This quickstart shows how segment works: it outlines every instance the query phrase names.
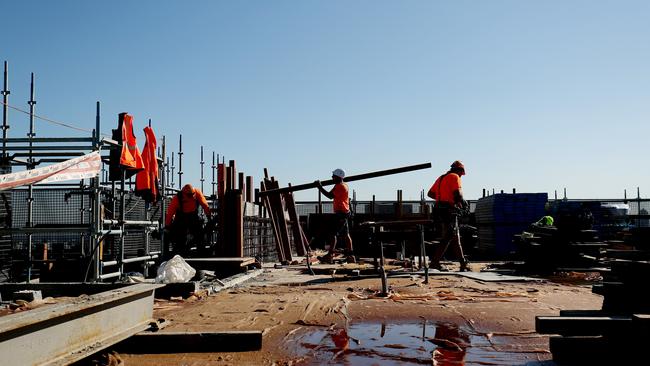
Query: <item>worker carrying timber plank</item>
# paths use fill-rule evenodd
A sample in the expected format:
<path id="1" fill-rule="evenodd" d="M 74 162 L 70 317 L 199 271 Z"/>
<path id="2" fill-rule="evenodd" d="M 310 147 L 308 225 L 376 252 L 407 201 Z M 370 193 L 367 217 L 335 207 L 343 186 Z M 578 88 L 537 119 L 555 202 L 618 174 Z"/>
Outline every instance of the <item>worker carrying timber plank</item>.
<path id="1" fill-rule="evenodd" d="M 329 191 L 325 190 L 319 180 L 315 181 L 320 192 L 328 198 L 333 200 L 333 207 L 335 216 L 335 220 L 332 228 L 328 232 L 330 247 L 328 254 L 317 259 L 323 263 L 332 263 L 335 252 L 337 237 L 343 237 L 345 242 L 346 248 L 344 253 L 348 263 L 356 263 L 353 251 L 352 240 L 349 233 L 348 220 L 350 216 L 349 195 L 349 190 L 348 185 L 344 182 L 345 172 L 341 169 L 335 169 L 332 173 L 332 178 L 335 184 L 333 188 Z"/>
<path id="2" fill-rule="evenodd" d="M 458 216 L 469 208 L 466 200 L 464 200 L 462 191 L 461 176 L 465 175 L 465 169 L 462 161 L 454 161 L 449 171 L 438 178 L 428 191 L 428 197 L 435 200 L 434 210 L 435 220 L 442 234 L 442 238 L 440 244 L 435 249 L 432 260 L 431 267 L 435 269 L 442 269 L 440 262 L 450 244 L 455 252 L 460 262 L 460 270 L 464 271 L 468 270 L 468 262 L 463 253 L 460 238 L 458 222 Z"/>
<path id="3" fill-rule="evenodd" d="M 190 184 L 186 184 L 172 199 L 165 217 L 165 229 L 169 234 L 170 241 L 175 244 L 173 252 L 182 256 L 188 256 L 191 246 L 202 239 L 203 233 L 203 222 L 199 215 L 199 206 L 202 207 L 207 218 L 210 219 L 211 212 L 209 206 L 205 197 L 199 189 L 195 188 Z"/>

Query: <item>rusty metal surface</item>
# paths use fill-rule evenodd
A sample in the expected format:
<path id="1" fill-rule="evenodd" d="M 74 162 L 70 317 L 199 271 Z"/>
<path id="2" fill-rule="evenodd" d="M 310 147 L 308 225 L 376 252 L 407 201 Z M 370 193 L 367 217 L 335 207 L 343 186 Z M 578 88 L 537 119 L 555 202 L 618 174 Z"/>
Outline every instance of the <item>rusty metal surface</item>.
<path id="1" fill-rule="evenodd" d="M 154 290 L 162 285 L 137 284 L 122 288 L 65 300 L 57 304 L 5 316 L 0 319 L 0 353 L 3 364 L 18 365 L 64 365 L 81 359 L 147 328 L 152 317 Z"/>

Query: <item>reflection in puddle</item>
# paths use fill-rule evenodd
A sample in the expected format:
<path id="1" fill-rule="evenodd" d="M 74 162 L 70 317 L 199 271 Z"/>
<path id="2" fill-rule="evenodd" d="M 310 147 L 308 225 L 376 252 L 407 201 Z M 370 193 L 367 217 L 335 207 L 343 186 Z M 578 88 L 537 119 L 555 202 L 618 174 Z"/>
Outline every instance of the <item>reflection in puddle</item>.
<path id="1" fill-rule="evenodd" d="M 302 333 L 298 333 L 288 341 L 288 345 L 295 348 L 296 355 L 306 360 L 300 365 L 319 365 L 323 364 L 336 365 L 432 365 L 445 366 L 468 365 L 520 365 L 532 360 L 539 360 L 536 353 L 504 352 L 497 352 L 493 343 L 484 335 L 474 335 L 470 330 L 451 323 L 436 323 L 423 320 L 418 323 L 400 323 L 396 324 L 378 323 L 352 323 L 347 330 L 342 328 L 324 329 L 307 329 Z"/>

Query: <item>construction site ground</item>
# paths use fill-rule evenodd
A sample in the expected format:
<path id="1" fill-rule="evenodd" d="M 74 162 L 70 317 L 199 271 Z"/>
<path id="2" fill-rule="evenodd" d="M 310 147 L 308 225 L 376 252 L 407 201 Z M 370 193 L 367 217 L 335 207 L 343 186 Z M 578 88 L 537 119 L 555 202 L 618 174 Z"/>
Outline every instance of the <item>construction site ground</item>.
<path id="1" fill-rule="evenodd" d="M 243 285 L 211 295 L 199 294 L 183 300 L 155 300 L 154 317 L 167 319 L 171 324 L 161 331 L 206 331 L 263 330 L 263 345 L 261 351 L 245 352 L 163 354 L 113 354 L 108 358 L 120 365 L 319 365 L 324 364 L 355 365 L 552 365 L 547 338 L 535 332 L 535 315 L 558 315 L 561 309 L 600 309 L 603 297 L 591 293 L 589 282 L 570 281 L 484 282 L 447 273 L 431 276 L 428 284 L 424 284 L 422 275 L 389 278 L 390 293 L 388 297 L 376 296 L 382 285 L 378 277 L 354 278 L 338 274 L 311 276 L 296 268 L 278 268 L 266 267 L 263 274 Z M 473 263 L 472 270 L 479 271 L 481 266 Z"/>

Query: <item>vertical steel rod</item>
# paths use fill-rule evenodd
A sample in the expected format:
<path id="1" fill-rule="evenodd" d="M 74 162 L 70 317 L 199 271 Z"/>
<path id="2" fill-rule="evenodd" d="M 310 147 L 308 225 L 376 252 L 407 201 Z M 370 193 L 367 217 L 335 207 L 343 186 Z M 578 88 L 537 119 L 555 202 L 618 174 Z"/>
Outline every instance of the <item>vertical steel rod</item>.
<path id="1" fill-rule="evenodd" d="M 126 190 L 125 192 L 126 171 L 122 168 L 122 178 L 120 184 L 121 193 L 120 196 L 120 246 L 119 267 L 119 273 L 122 274 L 124 273 L 124 263 L 125 255 L 124 251 L 125 247 L 125 231 L 126 209 Z"/>
<path id="2" fill-rule="evenodd" d="M 102 229 L 101 204 L 100 177 L 98 177 L 93 180 L 93 185 L 94 189 L 93 194 L 94 199 L 93 206 L 93 230 L 94 230 L 92 243 L 95 252 L 94 257 L 94 267 L 93 280 L 95 281 L 99 278 L 101 269 L 101 259 L 102 253 L 100 233 Z M 100 113 L 100 102 L 96 101 L 96 124 L 94 136 L 94 150 L 99 152 L 101 148 L 100 140 L 101 142 Z"/>
<path id="3" fill-rule="evenodd" d="M 163 162 L 161 172 L 162 199 L 161 200 L 161 216 L 160 220 L 161 236 L 161 257 L 165 258 L 166 253 L 165 246 L 165 229 L 166 207 L 165 200 L 167 192 L 167 176 L 169 173 L 169 159 L 166 155 L 166 138 L 167 137 L 163 136 L 162 141 L 162 160 Z"/>
<path id="4" fill-rule="evenodd" d="M 175 186 L 175 181 L 174 183 L 175 177 L 175 172 L 174 174 L 175 168 L 175 163 L 174 158 L 175 154 L 172 150 L 171 157 L 171 176 L 170 174 L 171 180 L 171 188 L 174 188 Z"/>
<path id="5" fill-rule="evenodd" d="M 7 130 L 9 129 L 8 118 L 8 95 L 11 93 L 8 89 L 9 84 L 8 73 L 8 62 L 4 60 L 4 78 L 2 94 L 3 98 L 3 123 L 2 127 L 3 133 L 3 157 L 6 156 L 6 148 Z"/>
<path id="6" fill-rule="evenodd" d="M 200 158 L 201 156 L 200 165 L 200 177 L 201 191 L 203 194 L 204 190 L 204 180 L 205 182 L 204 175 L 204 163 L 205 165 L 204 159 L 203 146 L 201 146 L 200 149 Z"/>
<path id="7" fill-rule="evenodd" d="M 215 197 L 216 191 L 216 182 L 215 178 L 216 166 L 215 153 L 213 150 L 212 155 L 212 166 L 211 164 L 212 176 L 211 184 L 212 186 L 212 194 L 211 194 L 214 198 L 214 203 L 216 200 L 216 195 Z"/>
<path id="8" fill-rule="evenodd" d="M 31 72 L 30 95 L 30 99 L 28 102 L 29 106 L 30 124 L 30 129 L 27 135 L 29 139 L 29 155 L 27 169 L 30 170 L 34 168 L 34 160 L 32 148 L 34 144 L 32 140 L 35 135 L 34 130 L 34 107 L 36 103 L 34 99 L 34 74 Z M 28 214 L 26 226 L 29 228 L 33 226 L 33 185 L 28 185 Z M 31 282 L 32 266 L 32 240 L 33 242 L 32 233 L 27 233 L 28 253 L 28 266 L 27 281 Z"/>
<path id="9" fill-rule="evenodd" d="M 182 187 L 182 173 L 183 175 L 182 166 L 182 158 L 183 154 L 182 143 L 182 135 L 179 135 L 179 147 L 178 158 L 179 162 L 178 173 L 178 186 L 180 190 Z"/>

